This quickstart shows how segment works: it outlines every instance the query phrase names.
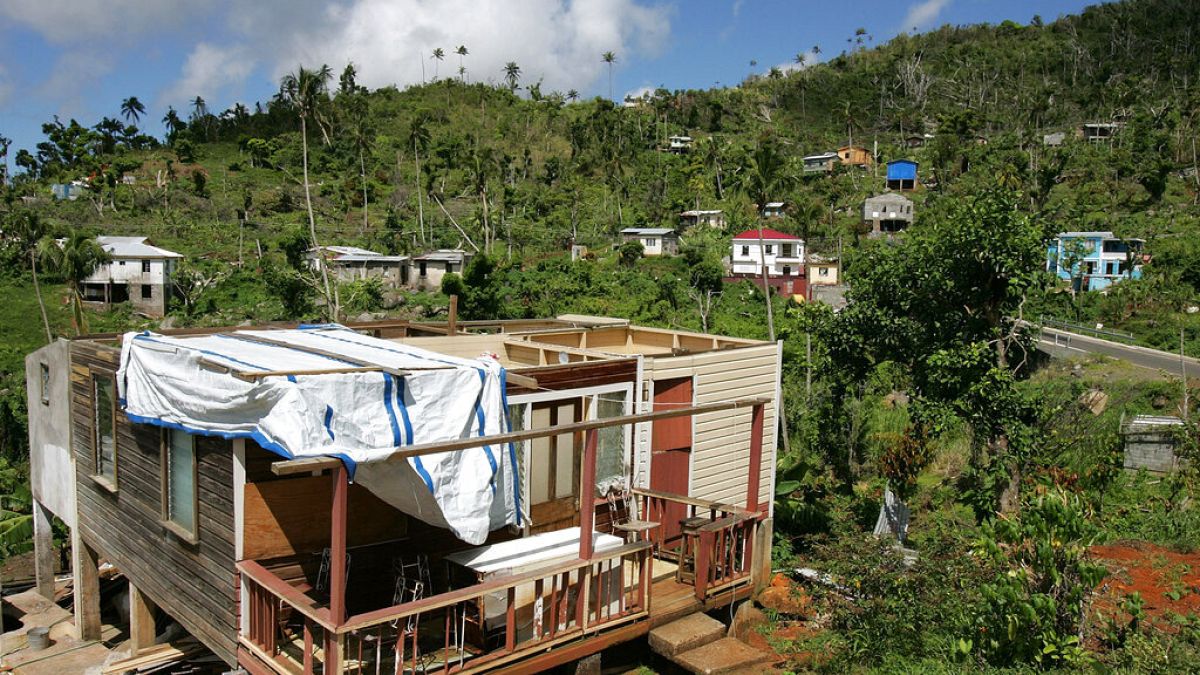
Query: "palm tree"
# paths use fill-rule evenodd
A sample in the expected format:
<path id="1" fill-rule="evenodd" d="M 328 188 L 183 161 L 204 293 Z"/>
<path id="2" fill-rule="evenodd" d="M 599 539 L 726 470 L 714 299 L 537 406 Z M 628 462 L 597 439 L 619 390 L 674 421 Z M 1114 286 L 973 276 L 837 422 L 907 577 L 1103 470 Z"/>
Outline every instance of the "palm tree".
<path id="1" fill-rule="evenodd" d="M 800 68 L 804 67 L 807 61 L 807 55 L 804 53 L 797 53 L 794 58 L 794 63 L 796 63 Z"/>
<path id="2" fill-rule="evenodd" d="M 121 115 L 128 121 L 133 121 L 135 124 L 140 122 L 140 116 L 145 114 L 146 110 L 145 107 L 136 96 L 131 96 L 123 101 L 121 105 Z"/>
<path id="3" fill-rule="evenodd" d="M 331 72 L 328 66 L 324 64 L 320 69 L 310 70 L 301 66 L 296 73 L 289 73 L 282 78 L 280 88 L 280 98 L 295 110 L 300 121 L 302 144 L 302 153 L 304 188 L 311 240 L 314 247 L 322 257 L 321 269 L 327 313 L 330 319 L 336 321 L 340 312 L 338 293 L 336 287 L 331 287 L 323 249 L 318 242 L 311 196 L 308 166 L 307 121 L 316 115 L 317 106 L 326 95 L 328 83 L 331 77 Z"/>
<path id="4" fill-rule="evenodd" d="M 109 262 L 112 257 L 102 247 L 96 239 L 79 231 L 74 231 L 66 239 L 60 242 L 51 237 L 43 237 L 38 244 L 36 257 L 44 261 L 51 272 L 63 278 L 66 283 L 73 308 L 73 326 L 77 335 L 89 332 L 87 321 L 83 308 L 82 283 L 101 266 Z"/>
<path id="5" fill-rule="evenodd" d="M 511 90 L 515 91 L 521 75 L 521 70 L 518 64 L 514 60 L 506 63 L 503 69 L 505 74 L 505 80 L 510 89 Z"/>
<path id="6" fill-rule="evenodd" d="M 566 95 L 567 99 L 573 102 L 577 101 L 579 98 L 579 92 L 575 89 L 569 89 Z"/>
<path id="7" fill-rule="evenodd" d="M 602 61 L 608 65 L 609 77 L 610 101 L 613 97 L 613 91 L 612 74 L 613 66 L 617 59 L 615 53 L 611 51 L 607 51 L 602 54 Z"/>
<path id="8" fill-rule="evenodd" d="M 162 119 L 162 123 L 168 128 L 168 137 L 173 136 L 185 128 L 186 124 L 179 116 L 177 112 L 173 107 L 169 106 L 167 111 Z"/>
<path id="9" fill-rule="evenodd" d="M 431 58 L 435 60 L 435 75 L 434 80 L 438 79 L 438 64 L 442 61 L 444 57 L 444 53 L 443 49 L 439 47 L 434 49 L 432 53 Z"/>
<path id="10" fill-rule="evenodd" d="M 459 58 L 460 63 L 459 68 L 460 80 L 465 81 L 465 68 L 463 64 L 463 57 L 469 54 L 468 49 L 463 45 L 459 45 L 455 51 Z"/>
<path id="11" fill-rule="evenodd" d="M 425 240 L 425 235 L 423 217 L 423 198 L 421 184 L 422 177 L 420 159 L 421 151 L 427 147 L 430 141 L 430 135 L 425 123 L 425 116 L 419 116 L 413 120 L 410 130 L 409 139 L 413 146 L 416 171 L 416 176 L 419 219 L 419 234 L 423 244 Z"/>

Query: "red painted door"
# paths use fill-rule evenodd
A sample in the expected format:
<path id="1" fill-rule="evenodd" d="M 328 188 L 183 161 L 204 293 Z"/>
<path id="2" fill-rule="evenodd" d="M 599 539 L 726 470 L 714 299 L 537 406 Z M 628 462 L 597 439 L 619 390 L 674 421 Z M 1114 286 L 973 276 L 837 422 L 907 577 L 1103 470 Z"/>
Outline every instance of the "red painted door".
<path id="1" fill-rule="evenodd" d="M 692 417 L 679 417 L 654 422 L 652 427 L 651 490 L 686 496 L 688 492 L 690 472 L 690 455 L 692 443 Z M 654 386 L 654 411 L 677 409 L 693 404 L 693 389 L 691 377 L 655 381 Z M 673 547 L 680 537 L 680 521 L 687 517 L 687 510 L 684 504 L 671 503 L 662 515 L 660 525 L 665 547 Z"/>

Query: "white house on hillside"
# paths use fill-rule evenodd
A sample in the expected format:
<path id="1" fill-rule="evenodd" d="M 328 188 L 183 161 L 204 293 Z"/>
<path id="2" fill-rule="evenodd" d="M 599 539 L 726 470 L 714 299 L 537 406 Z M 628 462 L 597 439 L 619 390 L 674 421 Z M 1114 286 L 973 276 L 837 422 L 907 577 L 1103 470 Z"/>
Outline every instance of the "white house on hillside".
<path id="1" fill-rule="evenodd" d="M 784 295 L 803 294 L 806 288 L 805 243 L 801 238 L 771 229 L 759 229 L 744 231 L 733 238 L 730 259 L 730 275 L 726 281 L 750 280 L 760 285 L 764 264 L 766 265 L 767 283 L 779 293 Z"/>
<path id="2" fill-rule="evenodd" d="M 324 261 L 328 264 L 330 271 L 339 282 L 349 282 L 369 278 L 379 278 L 385 287 L 400 288 L 408 283 L 408 256 L 388 255 L 369 250 L 351 246 L 324 246 Z M 316 248 L 311 248 L 306 255 L 310 267 L 316 271 L 320 271 L 322 264 L 322 257 Z"/>
<path id="3" fill-rule="evenodd" d="M 166 312 L 171 292 L 171 278 L 177 263 L 183 255 L 148 244 L 146 237 L 124 236 L 98 236 L 97 240 L 101 247 L 110 254 L 112 259 L 84 281 L 81 290 L 85 301 L 107 305 L 128 301 L 141 312 L 151 316 L 163 316 Z"/>
<path id="4" fill-rule="evenodd" d="M 643 256 L 652 257 L 667 255 L 674 255 L 678 249 L 678 237 L 672 228 L 638 228 L 625 228 L 621 232 L 622 237 L 625 242 L 635 241 L 643 245 Z"/>

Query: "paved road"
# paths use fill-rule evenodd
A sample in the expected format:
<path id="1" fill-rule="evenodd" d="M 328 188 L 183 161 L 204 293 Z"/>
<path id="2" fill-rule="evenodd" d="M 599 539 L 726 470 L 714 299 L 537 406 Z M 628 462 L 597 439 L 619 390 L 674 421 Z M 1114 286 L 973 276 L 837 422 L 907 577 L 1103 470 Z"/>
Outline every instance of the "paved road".
<path id="1" fill-rule="evenodd" d="M 1185 356 L 1181 365 L 1180 355 L 1138 346 L 1134 346 L 1044 327 L 1039 340 L 1039 349 L 1053 356 L 1077 356 L 1088 353 L 1105 355 L 1122 360 L 1141 367 L 1159 371 L 1178 377 L 1181 372 L 1181 366 L 1186 369 L 1187 377 L 1200 377 L 1200 360 Z"/>

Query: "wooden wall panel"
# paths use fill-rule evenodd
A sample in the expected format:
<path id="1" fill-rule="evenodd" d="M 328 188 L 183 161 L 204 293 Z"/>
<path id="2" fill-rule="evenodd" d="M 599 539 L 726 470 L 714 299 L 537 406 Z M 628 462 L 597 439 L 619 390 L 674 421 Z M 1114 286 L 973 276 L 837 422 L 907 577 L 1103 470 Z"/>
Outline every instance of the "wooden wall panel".
<path id="1" fill-rule="evenodd" d="M 247 483 L 245 490 L 244 512 L 245 520 L 245 558 L 259 560 L 320 551 L 329 545 L 331 529 L 330 515 L 332 479 L 327 474 L 256 483 Z M 399 539 L 407 533 L 407 519 L 403 514 L 378 498 L 360 485 L 352 484 L 348 493 L 349 521 L 347 544 L 352 547 Z"/>
<path id="2" fill-rule="evenodd" d="M 197 437 L 198 543 L 189 544 L 167 530 L 160 522 L 162 500 L 160 478 L 161 429 L 133 423 L 120 411 L 117 416 L 117 493 L 110 492 L 90 478 L 95 470 L 91 444 L 93 415 L 91 381 L 92 373 L 114 375 L 119 359 L 118 349 L 86 341 L 72 342 L 72 400 L 73 450 L 77 464 L 77 492 L 80 532 L 85 540 L 129 578 L 131 582 L 227 663 L 235 665 L 237 637 L 236 613 L 237 591 L 234 566 L 233 467 L 231 443 L 224 439 Z"/>

